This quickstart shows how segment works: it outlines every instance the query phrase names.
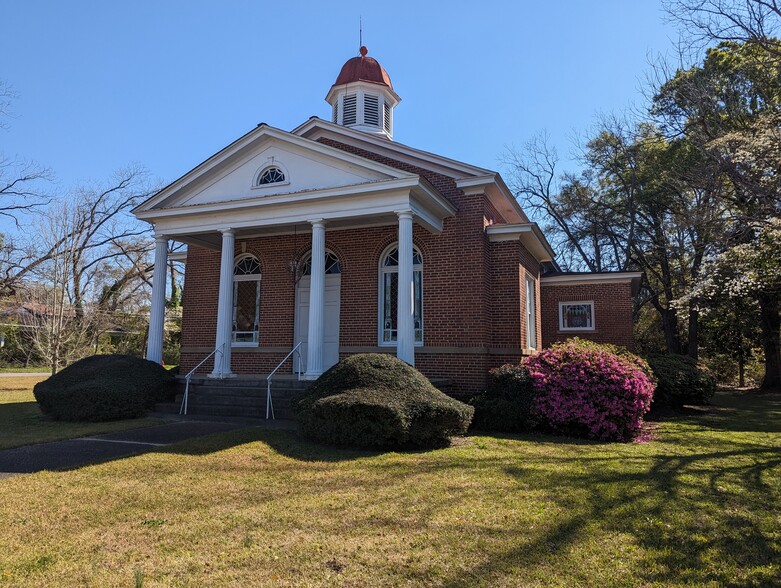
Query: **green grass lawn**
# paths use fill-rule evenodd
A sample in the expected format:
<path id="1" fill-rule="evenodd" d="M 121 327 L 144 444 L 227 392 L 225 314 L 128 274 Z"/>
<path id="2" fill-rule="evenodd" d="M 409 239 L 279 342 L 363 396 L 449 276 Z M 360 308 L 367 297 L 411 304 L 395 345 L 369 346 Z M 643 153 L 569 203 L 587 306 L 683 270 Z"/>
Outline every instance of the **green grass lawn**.
<path id="1" fill-rule="evenodd" d="M 4 373 L 50 373 L 50 367 L 44 366 L 40 367 L 0 367 L 0 376 Z"/>
<path id="2" fill-rule="evenodd" d="M 652 443 L 608 444 L 542 436 L 473 436 L 450 448 L 428 452 L 376 453 L 316 447 L 284 432 L 251 429 L 193 440 L 153 453 L 71 471 L 20 476 L 0 481 L 0 584 L 12 586 L 379 586 L 507 587 L 530 586 L 781 586 L 781 399 L 777 396 L 740 396 L 721 393 L 711 411 L 662 422 Z"/>
<path id="3" fill-rule="evenodd" d="M 72 423 L 52 420 L 42 415 L 31 390 L 34 384 L 46 378 L 38 376 L 5 376 L 0 375 L 0 450 L 18 446 L 109 432 L 161 423 L 159 419 L 137 419 L 97 423 Z"/>

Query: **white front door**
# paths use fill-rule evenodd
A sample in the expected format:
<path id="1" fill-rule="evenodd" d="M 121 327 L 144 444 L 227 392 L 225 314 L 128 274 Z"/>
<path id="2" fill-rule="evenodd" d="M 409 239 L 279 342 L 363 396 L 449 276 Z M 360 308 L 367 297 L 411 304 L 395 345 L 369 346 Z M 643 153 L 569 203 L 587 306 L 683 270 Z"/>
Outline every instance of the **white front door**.
<path id="1" fill-rule="evenodd" d="M 340 286 L 341 278 L 340 274 L 325 274 L 324 323 L 323 369 L 326 370 L 338 362 L 339 358 L 340 295 Z M 302 359 L 301 371 L 306 372 L 309 310 L 310 276 L 305 274 L 299 281 L 296 287 L 295 300 L 295 325 L 294 330 L 295 338 L 294 345 L 303 342 L 300 348 Z"/>

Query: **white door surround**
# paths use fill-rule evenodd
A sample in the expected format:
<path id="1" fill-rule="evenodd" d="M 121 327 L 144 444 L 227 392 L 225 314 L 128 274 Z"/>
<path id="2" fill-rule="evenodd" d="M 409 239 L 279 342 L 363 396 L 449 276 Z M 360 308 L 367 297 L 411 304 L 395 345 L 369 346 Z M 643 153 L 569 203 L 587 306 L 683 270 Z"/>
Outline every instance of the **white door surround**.
<path id="1" fill-rule="evenodd" d="M 341 274 L 327 274 L 325 278 L 324 299 L 323 342 L 323 357 L 322 366 L 323 372 L 339 361 L 340 296 Z M 303 343 L 301 347 L 301 368 L 304 373 L 307 369 L 308 347 L 309 305 L 311 277 L 307 275 L 300 278 L 296 286 L 295 299 L 294 344 Z"/>

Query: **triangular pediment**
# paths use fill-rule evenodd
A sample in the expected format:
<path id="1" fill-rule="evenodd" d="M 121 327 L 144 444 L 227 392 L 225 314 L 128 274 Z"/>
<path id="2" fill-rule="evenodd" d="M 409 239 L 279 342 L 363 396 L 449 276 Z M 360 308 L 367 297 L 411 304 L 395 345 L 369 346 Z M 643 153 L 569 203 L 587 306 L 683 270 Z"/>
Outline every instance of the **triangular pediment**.
<path id="1" fill-rule="evenodd" d="M 232 202 L 261 197 L 329 190 L 408 177 L 413 175 L 388 166 L 367 160 L 335 148 L 264 125 L 261 125 L 174 182 L 137 208 L 136 212 L 222 202 Z M 284 179 L 259 185 L 258 178 L 271 167 L 278 169 Z"/>

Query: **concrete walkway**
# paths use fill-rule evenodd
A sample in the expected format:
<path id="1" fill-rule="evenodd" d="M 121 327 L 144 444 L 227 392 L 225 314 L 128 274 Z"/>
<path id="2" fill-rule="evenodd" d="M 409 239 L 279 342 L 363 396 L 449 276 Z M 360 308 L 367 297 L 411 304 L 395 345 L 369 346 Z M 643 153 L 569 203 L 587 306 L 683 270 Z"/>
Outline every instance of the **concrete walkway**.
<path id="1" fill-rule="evenodd" d="M 0 479 L 18 474 L 39 472 L 45 470 L 64 470 L 141 454 L 182 441 L 209 434 L 222 433 L 254 425 L 277 429 L 290 427 L 290 423 L 279 421 L 250 424 L 247 419 L 224 422 L 228 419 L 217 421 L 183 419 L 173 421 L 160 425 L 67 440 L 25 446 L 0 451 Z"/>
<path id="2" fill-rule="evenodd" d="M 0 372 L 0 377 L 37 377 L 50 376 L 52 372 Z"/>

